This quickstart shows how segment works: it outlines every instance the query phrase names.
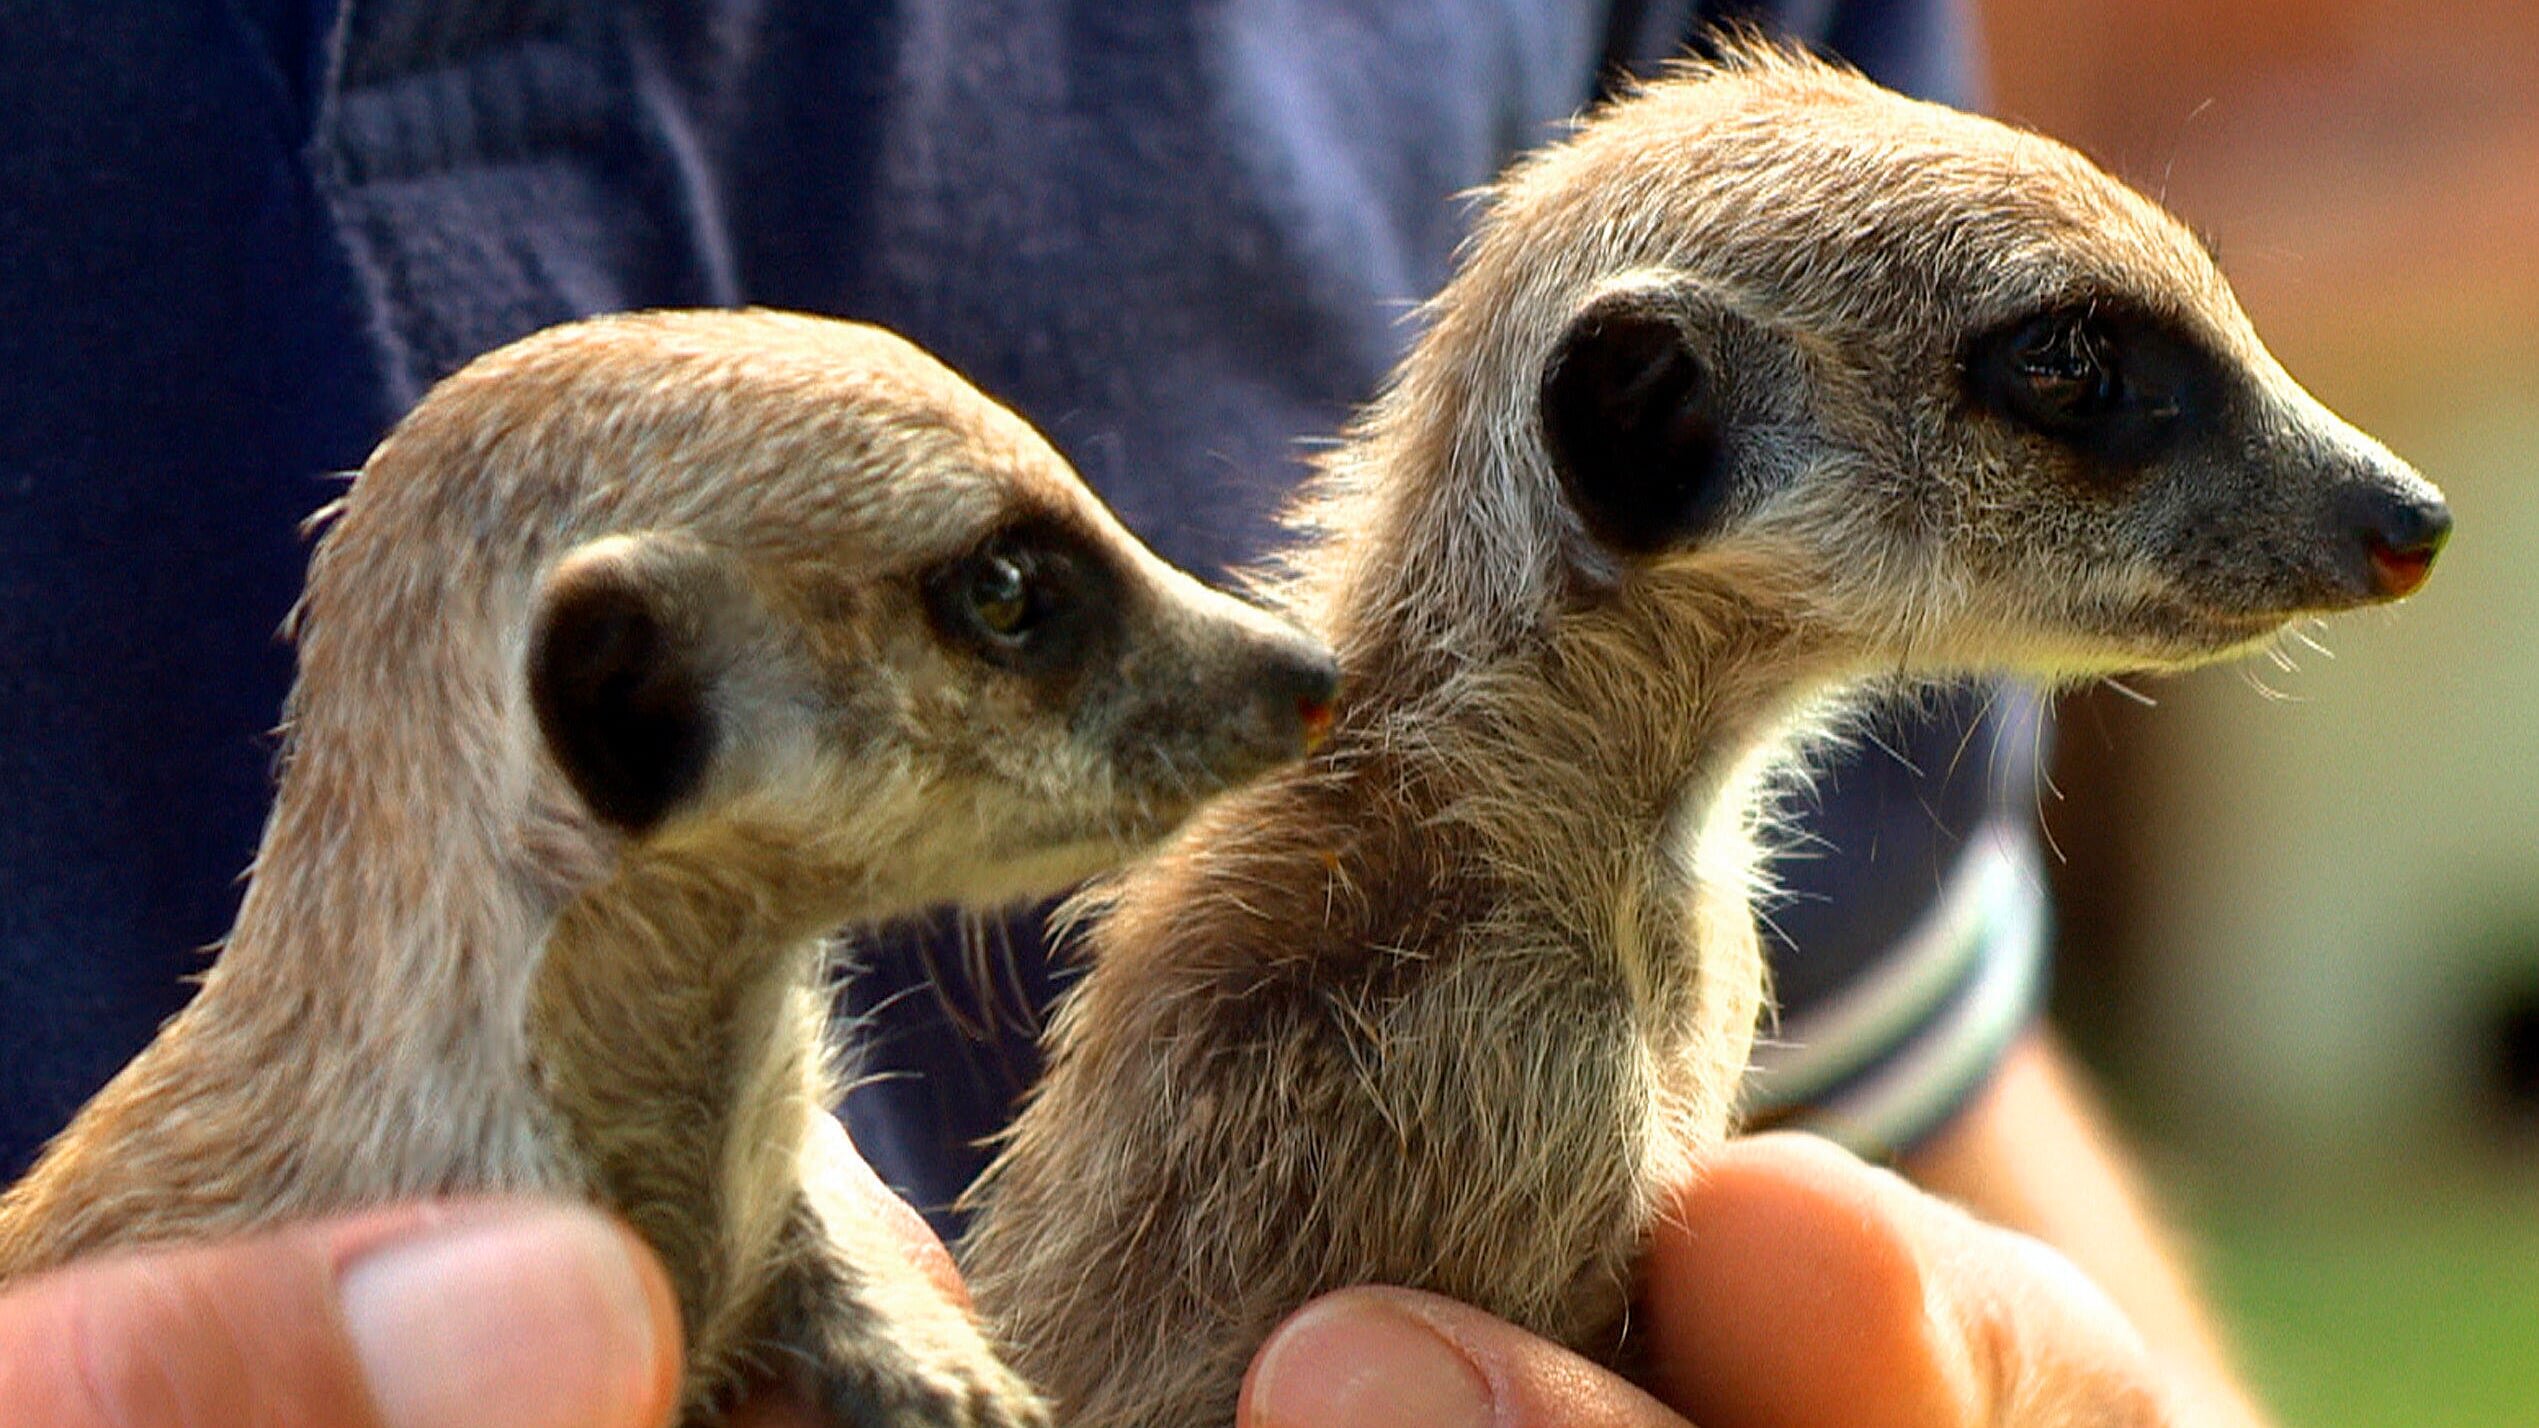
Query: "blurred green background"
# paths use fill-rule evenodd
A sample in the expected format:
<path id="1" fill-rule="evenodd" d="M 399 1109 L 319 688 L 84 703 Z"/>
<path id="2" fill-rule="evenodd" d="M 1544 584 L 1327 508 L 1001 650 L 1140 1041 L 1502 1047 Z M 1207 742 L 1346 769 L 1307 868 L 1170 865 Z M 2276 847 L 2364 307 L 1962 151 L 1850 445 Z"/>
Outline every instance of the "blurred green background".
<path id="1" fill-rule="evenodd" d="M 2055 873 L 2063 930 L 2057 1017 L 2103 1079 L 2192 1237 L 2250 1370 L 2289 1425 L 2539 1425 L 2539 485 L 2526 474 L 2539 459 L 2539 5 L 2493 0 L 2430 6 L 2377 0 L 1987 0 L 1994 112 L 2074 142 L 2205 230 L 2262 332 L 2296 378 L 2445 487 L 2459 524 L 2430 588 L 2400 608 L 2337 620 L 2290 662 L 2138 684 L 2155 709 L 2099 689 L 2063 701 L 2054 786 L 2039 799 L 2063 861 Z"/>

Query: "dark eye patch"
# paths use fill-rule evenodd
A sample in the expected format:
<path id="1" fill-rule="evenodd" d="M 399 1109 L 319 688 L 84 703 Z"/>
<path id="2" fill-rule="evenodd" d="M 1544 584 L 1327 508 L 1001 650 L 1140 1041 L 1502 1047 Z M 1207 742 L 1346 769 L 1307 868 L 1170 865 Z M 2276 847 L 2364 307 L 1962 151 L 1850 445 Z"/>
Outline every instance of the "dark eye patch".
<path id="1" fill-rule="evenodd" d="M 993 665 L 1038 678 L 1062 674 L 1086 664 L 1119 621 L 1120 581 L 1107 556 L 1068 524 L 1055 518 L 1031 518 L 1000 529 L 969 551 L 928 570 L 919 578 L 924 604 L 937 635 L 947 643 Z"/>
<path id="2" fill-rule="evenodd" d="M 2221 380 L 2217 365 L 2201 345 L 2158 317 L 2114 302 L 2081 302 L 2046 308 L 1976 335 L 1960 359 L 1968 396 L 1980 410 L 2068 448 L 2099 465 L 2110 483 L 2174 450 L 2221 401 Z"/>

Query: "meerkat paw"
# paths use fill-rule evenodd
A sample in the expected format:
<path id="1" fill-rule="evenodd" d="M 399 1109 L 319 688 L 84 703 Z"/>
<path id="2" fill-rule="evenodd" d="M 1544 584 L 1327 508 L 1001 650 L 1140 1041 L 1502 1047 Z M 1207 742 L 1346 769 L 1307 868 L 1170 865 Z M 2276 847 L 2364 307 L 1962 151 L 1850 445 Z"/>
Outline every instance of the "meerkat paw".
<path id="1" fill-rule="evenodd" d="M 875 1215 L 865 1194 L 841 1192 L 835 1164 L 827 1164 L 809 1178 L 794 1220 L 782 1299 L 790 1311 L 780 1316 L 776 1335 L 806 1397 L 837 1428 L 1047 1428 L 1052 1416 L 1041 1395 L 999 1357 L 977 1322 L 907 1254 L 906 1235 Z"/>
<path id="2" fill-rule="evenodd" d="M 1052 1418 L 1043 1397 L 999 1359 L 972 1330 L 965 1345 L 924 1330 L 911 1334 L 885 1320 L 874 1325 L 875 1333 L 837 1336 L 813 1371 L 812 1396 L 832 1423 L 863 1428 L 1049 1428 Z"/>
<path id="3" fill-rule="evenodd" d="M 834 1244 L 800 1271 L 791 1295 L 792 1309 L 774 1335 L 794 1390 L 832 1428 L 1048 1428 L 1052 1417 L 1040 1393 L 1000 1358 L 968 1314 L 945 1297 L 933 1282 L 896 1258 L 875 1260 Z"/>

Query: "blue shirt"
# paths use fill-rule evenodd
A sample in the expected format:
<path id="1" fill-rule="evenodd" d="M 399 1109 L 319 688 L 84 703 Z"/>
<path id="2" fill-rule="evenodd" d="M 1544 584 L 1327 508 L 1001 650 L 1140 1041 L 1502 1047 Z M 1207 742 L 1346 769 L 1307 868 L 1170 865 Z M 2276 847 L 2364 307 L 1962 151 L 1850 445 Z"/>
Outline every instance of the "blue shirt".
<path id="1" fill-rule="evenodd" d="M 902 330 L 1032 417 L 1162 554 L 1207 573 L 1257 555 L 1309 439 L 1332 433 L 1404 346 L 1404 312 L 1441 282 L 1467 214 L 1456 200 L 1591 99 L 1601 73 L 1666 53 L 1687 30 L 1683 5 L 1420 0 L 1005 0 L 407 3 L 20 0 L 0 44 L 0 634 L 0 1175 L 11 1175 L 177 1006 L 230 917 L 270 794 L 271 729 L 291 670 L 279 628 L 307 553 L 298 526 L 426 385 L 475 354 L 543 325 L 607 308 L 751 303 L 847 314 Z M 2006 784 L 2024 799 L 2025 735 L 1959 763 L 1966 706 L 1887 730 L 1920 774 L 1876 751 L 1828 777 L 1812 857 L 1790 863 L 1779 1043 L 1820 1016 L 1840 1046 L 1779 1075 L 1819 1106 L 1904 1074 L 1908 1091 L 1862 1139 L 1908 1134 L 1946 1112 L 2034 1001 L 2035 894 L 1998 874 L 2026 845 L 2000 813 Z M 996 929 L 999 970 L 979 986 L 943 935 L 880 938 L 847 999 L 865 1017 L 870 1083 L 849 1108 L 859 1142 L 923 1206 L 948 1201 L 1034 1066 L 1026 1025 L 1054 986 L 1035 931 Z M 1779 18 L 1903 89 L 1963 97 L 1966 19 L 1950 0 L 1790 4 Z M 939 971 L 949 995 L 903 993 Z"/>

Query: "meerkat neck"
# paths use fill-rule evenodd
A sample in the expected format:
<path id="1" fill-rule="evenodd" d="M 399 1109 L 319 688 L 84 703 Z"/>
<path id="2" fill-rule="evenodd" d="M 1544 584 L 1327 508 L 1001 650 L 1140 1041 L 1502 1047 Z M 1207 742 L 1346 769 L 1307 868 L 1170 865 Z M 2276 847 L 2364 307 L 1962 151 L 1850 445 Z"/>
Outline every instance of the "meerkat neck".
<path id="1" fill-rule="evenodd" d="M 1725 925 L 1743 918 L 1756 872 L 1750 825 L 1769 773 L 1846 679 L 1835 649 L 1776 596 L 1789 577 L 1760 555 L 1724 555 L 1581 573 L 1564 563 L 1569 534 L 1555 480 L 1533 455 L 1489 436 L 1488 398 L 1415 358 L 1400 385 L 1333 460 L 1309 522 L 1330 536 L 1298 574 L 1290 597 L 1318 612 L 1341 653 L 1348 697 L 1340 731 L 1297 786 L 1324 789 L 1330 826 L 1375 821 L 1340 848 L 1298 850 L 1332 869 L 1327 879 L 1301 861 L 1298 872 L 1335 911 L 1324 947 L 1335 958 L 1421 942 L 1421 926 L 1438 930 L 1423 957 L 1455 956 L 1454 926 L 1489 928 L 1486 943 L 1503 946 L 1513 922 L 1539 945 L 1572 947 L 1648 999 L 1670 1000 L 1693 953 L 1684 907 L 1705 898 Z"/>
<path id="2" fill-rule="evenodd" d="M 1677 905 L 1697 893 L 1743 907 L 1756 878 L 1751 824 L 1770 776 L 1824 708 L 1837 681 L 1811 656 L 1803 635 L 1762 617 L 1726 587 L 1694 594 L 1679 580 L 1666 592 L 1624 589 L 1610 606 L 1564 615 L 1536 635 L 1471 664 L 1441 668 L 1435 684 L 1389 695 L 1386 710 L 1352 730 L 1330 762 L 1353 777 L 1426 792 L 1413 809 L 1440 862 L 1490 884 L 1494 918 L 1523 915 L 1639 984 L 1686 950 L 1677 934 Z M 1378 876 L 1398 875 L 1402 865 L 1388 862 Z"/>
<path id="3" fill-rule="evenodd" d="M 622 1074 L 635 1062 L 660 1062 L 664 1073 L 684 1075 L 729 1062 L 730 1046 L 705 1046 L 755 1036 L 765 995 L 810 984 L 820 966 L 823 933 L 855 919 L 855 909 L 843 906 L 791 907 L 779 916 L 781 876 L 765 866 L 785 860 L 788 850 L 769 848 L 753 858 L 749 840 L 723 827 L 691 840 L 673 834 L 627 853 L 601 878 L 574 895 L 552 920 L 531 994 L 530 1016 L 545 1034 L 592 1040 L 591 1056 L 567 1058 Z"/>

